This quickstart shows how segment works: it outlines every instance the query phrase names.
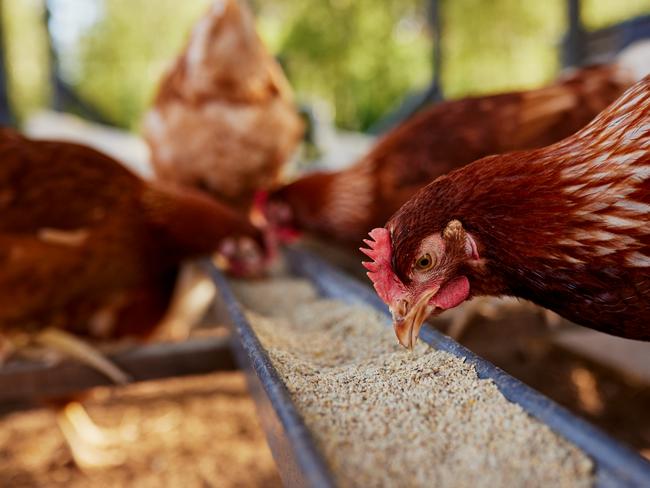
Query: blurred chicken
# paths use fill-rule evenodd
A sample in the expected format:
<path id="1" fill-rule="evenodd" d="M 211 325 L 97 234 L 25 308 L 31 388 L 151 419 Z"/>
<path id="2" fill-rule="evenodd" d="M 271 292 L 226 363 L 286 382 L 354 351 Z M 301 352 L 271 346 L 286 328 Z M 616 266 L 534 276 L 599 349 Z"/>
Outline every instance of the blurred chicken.
<path id="1" fill-rule="evenodd" d="M 279 237 L 295 235 L 296 231 L 303 231 L 356 248 L 359 241 L 371 228 L 382 225 L 399 207 L 419 189 L 437 177 L 487 155 L 547 145 L 574 133 L 623 93 L 635 81 L 627 69 L 617 65 L 604 65 L 580 69 L 550 86 L 534 90 L 442 102 L 423 111 L 385 135 L 365 157 L 347 169 L 332 173 L 312 173 L 272 192 L 261 204 L 262 211 Z"/>
<path id="2" fill-rule="evenodd" d="M 185 50 L 162 81 L 154 106 L 144 120 L 144 134 L 151 148 L 155 172 L 161 180 L 194 185 L 243 210 L 249 209 L 256 190 L 268 188 L 275 184 L 280 171 L 295 149 L 303 133 L 303 123 L 294 105 L 290 88 L 280 67 L 267 51 L 256 33 L 253 16 L 245 4 L 236 0 L 215 0 L 211 8 L 195 27 Z"/>
<path id="3" fill-rule="evenodd" d="M 364 264 L 377 292 L 392 311 L 396 333 L 401 345 L 413 347 L 424 319 L 455 307 L 474 296 L 514 296 L 529 300 L 581 325 L 622 337 L 650 341 L 650 79 L 649 75 L 629 90 L 581 131 L 555 144 L 539 149 L 486 157 L 435 180 L 420 191 L 394 214 L 384 227 L 372 230 L 364 252 L 373 260 Z"/>
<path id="4" fill-rule="evenodd" d="M 12 353 L 31 343 L 42 344 L 76 358 L 98 369 L 118 383 L 127 382 L 128 376 L 107 360 L 84 340 L 120 339 L 126 337 L 147 338 L 165 315 L 182 260 L 211 253 L 222 248 L 238 271 L 255 265 L 256 259 L 247 255 L 239 263 L 232 247 L 237 238 L 247 239 L 259 248 L 264 246 L 263 238 L 255 227 L 235 212 L 197 191 L 182 189 L 159 183 L 146 183 L 112 159 L 92 149 L 72 143 L 29 140 L 10 130 L 0 128 L 0 285 L 0 362 Z"/>

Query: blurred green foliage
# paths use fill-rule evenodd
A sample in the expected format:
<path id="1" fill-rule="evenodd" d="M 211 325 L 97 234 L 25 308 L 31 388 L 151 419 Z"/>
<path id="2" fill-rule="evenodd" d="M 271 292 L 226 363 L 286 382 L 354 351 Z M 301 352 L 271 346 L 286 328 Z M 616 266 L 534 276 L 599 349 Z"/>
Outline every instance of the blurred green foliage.
<path id="1" fill-rule="evenodd" d="M 261 35 L 281 61 L 301 101 L 323 100 L 332 106 L 337 126 L 363 131 L 395 107 L 408 93 L 425 87 L 431 77 L 431 38 L 426 19 L 426 0 L 258 0 L 253 2 Z M 67 0 L 68 5 L 77 2 L 96 2 L 102 13 L 98 20 L 82 33 L 75 44 L 59 53 L 62 59 L 73 60 L 74 69 L 65 71 L 68 81 L 89 101 L 117 125 L 136 130 L 164 69 L 182 47 L 189 30 L 211 0 Z M 540 85 L 554 77 L 559 66 L 558 49 L 566 27 L 565 0 L 534 2 L 515 0 L 440 0 L 443 25 L 443 86 L 446 96 L 453 97 Z M 37 108 L 46 105 L 48 96 L 48 60 L 42 16 L 43 0 L 0 0 L 3 9 L 12 101 L 19 116 L 23 118 Z M 598 28 L 650 11 L 650 0 L 583 0 L 583 16 L 588 29 Z"/>
<path id="2" fill-rule="evenodd" d="M 43 10 L 42 0 L 1 0 L 4 41 L 8 74 L 8 87 L 12 108 L 19 120 L 23 120 L 30 113 L 47 104 L 50 95 L 49 88 L 49 67 L 45 28 L 42 22 Z"/>
<path id="3" fill-rule="evenodd" d="M 159 79 L 185 43 L 187 34 L 191 26 L 207 8 L 209 0 L 180 1 L 176 0 L 103 0 L 104 14 L 98 22 L 82 36 L 79 45 L 79 52 L 70 54 L 79 56 L 80 66 L 78 77 L 73 80 L 83 98 L 89 101 L 117 125 L 137 130 L 142 116 L 154 94 Z"/>
<path id="4" fill-rule="evenodd" d="M 561 40 L 566 28 L 565 15 L 565 0 L 546 0 L 542 2 L 530 2 L 518 0 L 485 1 L 481 0 L 459 0 L 442 2 L 443 37 L 443 58 L 442 83 L 446 97 L 485 93 L 538 86 L 554 77 L 559 67 L 559 50 Z"/>
<path id="5" fill-rule="evenodd" d="M 326 99 L 334 105 L 336 125 L 351 129 L 364 130 L 394 106 L 409 90 L 425 87 L 431 76 L 431 48 L 423 2 L 418 0 L 385 0 L 380 3 L 375 0 L 330 0 L 310 1 L 276 0 L 272 9 L 261 9 L 261 31 L 263 36 L 272 22 L 276 23 L 275 29 L 282 33 L 271 45 L 278 53 L 292 83 L 303 98 L 318 97 Z"/>
<path id="6" fill-rule="evenodd" d="M 650 13 L 650 0 L 582 0 L 582 19 L 586 28 L 591 30 L 601 28 L 641 15 L 646 15 Z"/>

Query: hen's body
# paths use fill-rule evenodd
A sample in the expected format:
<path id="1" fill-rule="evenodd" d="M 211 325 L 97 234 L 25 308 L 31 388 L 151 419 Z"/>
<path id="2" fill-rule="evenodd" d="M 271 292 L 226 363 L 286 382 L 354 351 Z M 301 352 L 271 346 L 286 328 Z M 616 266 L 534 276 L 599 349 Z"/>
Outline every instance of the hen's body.
<path id="1" fill-rule="evenodd" d="M 560 140 L 583 127 L 619 96 L 634 82 L 623 68 L 614 65 L 585 68 L 551 86 L 535 90 L 443 102 L 420 113 L 383 137 L 371 152 L 350 168 L 336 173 L 316 173 L 308 175 L 271 194 L 270 201 L 285 203 L 289 206 L 292 219 L 290 224 L 302 230 L 356 245 L 370 229 L 381 225 L 418 190 L 437 177 L 487 155 L 544 146 Z"/>
<path id="2" fill-rule="evenodd" d="M 398 211 L 385 226 L 391 233 L 394 273 L 405 283 L 409 283 L 412 264 L 425 237 L 442 231 L 452 219 L 459 221 L 478 246 L 479 261 L 468 260 L 452 264 L 443 260 L 441 266 L 454 275 L 468 277 L 471 295 L 511 295 L 527 299 L 552 310 L 577 323 L 616 335 L 650 341 L 650 77 L 646 77 L 583 130 L 573 136 L 546 148 L 485 158 L 435 181 L 421 191 Z"/>
<path id="3" fill-rule="evenodd" d="M 297 146 L 302 134 L 303 124 L 294 106 L 290 88 L 279 66 L 270 55 L 255 32 L 254 19 L 246 6 L 234 0 L 216 0 L 207 14 L 195 27 L 185 50 L 162 81 L 154 106 L 145 119 L 144 134 L 151 148 L 155 170 L 160 179 L 198 186 L 212 193 L 221 199 L 241 208 L 250 206 L 255 191 L 274 185 L 282 167 Z"/>
<path id="4" fill-rule="evenodd" d="M 181 260 L 216 250 L 224 237 L 231 235 L 249 235 L 259 239 L 256 229 L 232 212 L 199 193 L 145 183 L 112 159 L 89 148 L 71 143 L 31 141 L 9 131 L 0 131 L 0 302 L 0 332 L 16 330 L 32 332 L 48 327 L 62 328 L 79 335 L 107 338 L 148 334 L 158 322 L 166 310 Z"/>

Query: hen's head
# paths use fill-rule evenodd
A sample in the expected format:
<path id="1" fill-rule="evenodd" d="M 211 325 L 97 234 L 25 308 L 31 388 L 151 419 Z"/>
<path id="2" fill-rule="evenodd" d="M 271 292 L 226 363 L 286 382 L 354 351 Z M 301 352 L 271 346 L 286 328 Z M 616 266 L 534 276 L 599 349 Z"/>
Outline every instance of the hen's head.
<path id="1" fill-rule="evenodd" d="M 167 246 L 169 256 L 185 259 L 216 253 L 216 258 L 225 271 L 238 277 L 255 277 L 263 274 L 276 255 L 275 241 L 251 221 L 247 215 L 196 189 L 160 181 L 148 182 L 142 197 L 144 219 L 162 234 L 159 244 Z"/>
<path id="2" fill-rule="evenodd" d="M 401 226 L 391 219 L 386 228 L 376 228 L 369 233 L 371 238 L 364 241 L 369 247 L 360 249 L 373 260 L 363 263 L 378 294 L 388 306 L 393 317 L 393 324 L 399 343 L 410 349 L 415 345 L 421 326 L 428 317 L 457 306 L 470 296 L 470 286 L 468 278 L 464 273 L 467 262 L 479 259 L 477 247 L 473 237 L 465 231 L 460 221 L 451 220 L 438 230 L 427 232 L 424 238 L 418 237 L 409 226 Z"/>
<path id="3" fill-rule="evenodd" d="M 253 209 L 254 217 L 258 223 L 266 229 L 267 233 L 277 242 L 287 244 L 294 242 L 301 236 L 300 226 L 297 221 L 296 214 L 292 200 L 290 187 L 285 186 L 270 192 L 264 191 L 260 191 L 256 194 Z"/>
<path id="4" fill-rule="evenodd" d="M 264 275 L 277 254 L 276 246 L 265 238 L 253 238 L 246 236 L 237 237 L 233 236 L 224 239 L 219 246 L 216 257 L 222 268 L 229 274 L 238 278 L 256 278 Z"/>

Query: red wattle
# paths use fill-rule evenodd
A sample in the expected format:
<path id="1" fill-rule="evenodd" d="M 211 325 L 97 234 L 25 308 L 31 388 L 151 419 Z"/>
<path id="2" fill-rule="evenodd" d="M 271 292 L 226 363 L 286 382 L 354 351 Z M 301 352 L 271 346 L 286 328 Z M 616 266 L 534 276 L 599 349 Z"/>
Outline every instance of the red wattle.
<path id="1" fill-rule="evenodd" d="M 441 288 L 435 296 L 428 302 L 444 310 L 453 308 L 459 305 L 469 297 L 470 287 L 468 279 L 464 276 L 460 276 L 450 281 Z"/>

